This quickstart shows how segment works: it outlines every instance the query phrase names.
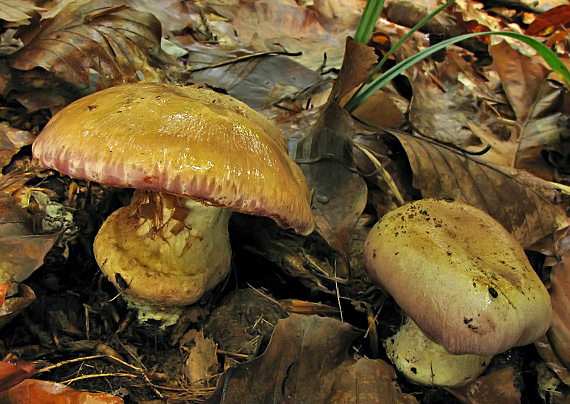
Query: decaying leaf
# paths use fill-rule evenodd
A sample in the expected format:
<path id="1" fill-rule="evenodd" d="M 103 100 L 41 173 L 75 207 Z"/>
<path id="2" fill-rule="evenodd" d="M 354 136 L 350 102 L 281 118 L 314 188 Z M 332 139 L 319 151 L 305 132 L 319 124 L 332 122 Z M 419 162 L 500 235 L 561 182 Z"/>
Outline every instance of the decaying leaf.
<path id="1" fill-rule="evenodd" d="M 504 156 L 512 162 L 507 166 L 522 168 L 520 164 L 514 164 L 520 161 L 519 151 L 521 147 L 521 142 L 526 134 L 525 130 L 531 119 L 542 118 L 544 117 L 549 97 L 545 97 L 544 91 L 549 71 L 541 64 L 515 50 L 506 42 L 501 42 L 490 47 L 490 51 L 503 88 L 516 117 L 515 123 L 512 129 L 509 141 L 511 152 L 511 156 Z M 553 133 L 558 135 L 558 139 L 550 139 L 543 137 L 542 144 L 552 146 L 561 144 L 561 128 Z M 534 155 L 528 156 L 528 147 L 526 153 L 526 159 L 535 162 L 540 161 L 540 148 Z M 550 138 L 552 138 L 552 131 L 549 132 Z"/>
<path id="2" fill-rule="evenodd" d="M 217 344 L 210 338 L 205 338 L 203 331 L 190 330 L 191 336 L 194 346 L 190 348 L 190 353 L 185 362 L 183 372 L 193 387 L 204 387 L 209 385 L 209 382 L 218 371 L 219 365 L 217 359 Z"/>
<path id="3" fill-rule="evenodd" d="M 517 404 L 521 402 L 521 394 L 513 367 L 509 366 L 495 370 L 486 375 L 479 378 L 466 386 L 452 390 L 453 394 L 466 404 Z"/>
<path id="4" fill-rule="evenodd" d="M 502 224 L 525 248 L 569 224 L 564 210 L 552 202 L 558 198 L 558 192 L 555 185 L 522 171 L 490 164 L 451 148 L 429 141 L 404 134 L 394 133 L 406 151 L 414 176 L 413 185 L 421 191 L 423 197 L 452 199 L 472 205 L 488 213 Z"/>
<path id="5" fill-rule="evenodd" d="M 93 393 L 78 391 L 62 384 L 53 382 L 40 380 L 27 379 L 8 390 L 0 393 L 0 402 L 14 404 L 119 404 L 123 403 L 123 399 L 104 393 Z"/>
<path id="6" fill-rule="evenodd" d="M 347 7 L 346 2 L 335 0 L 324 2 L 317 2 L 311 7 L 285 0 L 274 0 L 270 1 L 210 3 L 206 9 L 209 13 L 205 14 L 211 35 L 227 47 L 235 46 L 253 48 L 260 51 L 286 50 L 290 52 L 303 52 L 296 60 L 314 71 L 322 66 L 323 58 L 326 58 L 327 66 L 340 67 L 344 49 L 340 46 L 346 37 L 354 32 L 364 4 L 353 0 L 354 7 Z M 321 16 L 312 9 L 329 9 L 322 22 Z M 328 30 L 323 25 L 328 26 Z"/>
<path id="7" fill-rule="evenodd" d="M 19 361 L 15 362 L 3 360 L 4 361 L 0 361 L 0 392 L 7 390 L 12 387 L 16 385 L 22 381 L 36 373 L 36 369 L 34 365 L 23 361 Z"/>
<path id="8" fill-rule="evenodd" d="M 312 404 L 356 402 L 361 403 L 395 404 L 400 403 L 412 404 L 417 402 L 413 397 L 402 393 L 396 384 L 394 370 L 384 362 L 378 360 L 362 359 L 355 361 L 348 352 L 350 345 L 359 333 L 349 325 L 334 319 L 315 316 L 292 315 L 288 318 L 279 321 L 266 351 L 256 359 L 226 371 L 219 382 L 216 392 L 208 403 L 239 403 L 244 404 L 280 402 Z"/>
<path id="9" fill-rule="evenodd" d="M 9 289 L 9 285 L 6 283 L 0 283 L 0 308 L 1 308 L 3 304 L 7 293 Z"/>
<path id="10" fill-rule="evenodd" d="M 18 22 L 21 24 L 29 24 L 29 20 L 35 11 L 45 10 L 42 8 L 37 6 L 33 0 L 0 0 L 0 19 L 5 21 L 14 22 Z"/>
<path id="11" fill-rule="evenodd" d="M 537 16 L 527 29 L 526 32 L 527 35 L 535 35 L 539 33 L 547 28 L 552 27 L 557 28 L 566 24 L 570 23 L 570 5 L 562 5 L 552 8 Z"/>
<path id="12" fill-rule="evenodd" d="M 32 133 L 24 130 L 20 130 L 9 126 L 1 122 L 0 127 L 0 168 L 6 166 L 21 147 L 31 144 L 35 137 Z"/>
<path id="13" fill-rule="evenodd" d="M 560 381 L 569 386 L 570 386 L 570 371 L 562 362 L 555 353 L 551 343 L 546 335 L 535 341 L 534 344 L 539 354 L 543 360 L 546 367 L 553 372 Z"/>
<path id="14" fill-rule="evenodd" d="M 436 64 L 429 61 L 425 61 L 412 68 L 407 75 L 410 81 L 414 95 L 410 105 L 410 122 L 415 131 L 427 137 L 444 143 L 453 144 L 467 150 L 474 151 L 481 151 L 485 146 L 479 138 L 495 138 L 505 132 L 504 125 L 499 123 L 493 105 L 500 100 L 487 86 L 486 81 L 477 74 L 472 66 L 454 51 L 447 54 L 445 60 Z M 508 165 L 510 161 L 500 156 L 492 162 Z M 466 52 L 463 56 L 472 57 Z M 430 74 L 420 73 L 428 70 Z"/>
<path id="15" fill-rule="evenodd" d="M 68 82 L 90 87 L 90 78 L 92 71 L 99 73 L 98 87 L 103 88 L 125 82 L 140 81 L 143 77 L 149 81 L 158 81 L 160 74 L 149 65 L 150 54 L 158 55 L 160 51 L 161 27 L 159 21 L 151 14 L 127 8 L 109 0 L 83 1 L 71 2 L 52 19 L 47 19 L 19 32 L 25 46 L 11 56 L 9 64 L 14 69 L 29 70 L 39 67 L 51 72 L 57 77 Z"/>
<path id="16" fill-rule="evenodd" d="M 0 329 L 12 321 L 13 318 L 17 316 L 20 312 L 29 306 L 36 298 L 35 294 L 31 288 L 21 282 L 18 286 L 18 290 L 17 294 L 12 293 L 9 297 L 5 299 L 4 303 L 0 308 Z"/>
<path id="17" fill-rule="evenodd" d="M 319 74 L 300 64 L 291 58 L 279 55 L 244 59 L 238 62 L 222 64 L 217 67 L 207 67 L 226 60 L 232 57 L 247 56 L 251 52 L 235 51 L 230 53 L 206 47 L 202 44 L 194 44 L 190 49 L 189 61 L 194 69 L 204 66 L 204 69 L 193 71 L 191 75 L 193 81 L 206 83 L 213 87 L 227 90 L 229 94 L 242 101 L 255 109 L 268 107 L 278 102 L 281 97 L 276 97 L 273 93 L 277 88 L 286 86 L 290 88 L 293 95 L 307 91 L 310 95 L 312 86 L 321 87 L 329 83 L 320 84 L 322 80 Z M 306 105 L 308 99 L 302 99 L 302 107 Z"/>
<path id="18" fill-rule="evenodd" d="M 334 248 L 340 251 L 346 251 L 352 236 L 355 225 L 366 204 L 367 194 L 365 182 L 359 175 L 352 171 L 352 156 L 349 146 L 351 142 L 353 128 L 348 113 L 335 103 L 329 103 L 316 126 L 315 131 L 300 141 L 297 148 L 296 160 L 302 169 L 307 179 L 308 186 L 313 193 L 313 203 L 315 216 L 316 228 L 320 235 Z"/>
<path id="19" fill-rule="evenodd" d="M 14 199 L 6 194 L 0 192 L 0 282 L 6 282 L 10 284 L 20 282 L 26 279 L 35 270 L 42 265 L 46 253 L 50 250 L 60 234 L 38 235 L 34 233 L 30 223 L 30 219 L 25 211 L 19 207 Z"/>
<path id="20" fill-rule="evenodd" d="M 570 368 L 570 229 L 566 230 L 556 243 L 556 252 L 559 262 L 552 268 L 551 277 L 551 286 L 550 291 L 553 310 L 553 321 L 551 327 L 547 333 L 548 338 L 556 355 L 564 364 L 568 368 Z"/>
<path id="21" fill-rule="evenodd" d="M 337 102 L 366 79 L 376 59 L 373 49 L 354 42 L 348 37 L 345 56 L 338 78 L 333 87 L 329 100 L 312 132 L 300 140 L 296 149 L 295 159 L 303 170 L 309 187 L 313 193 L 313 205 L 315 213 L 316 230 L 335 249 L 346 252 L 357 222 L 366 204 L 367 192 L 364 180 L 353 171 L 352 141 L 354 130 L 350 116 Z"/>
<path id="22" fill-rule="evenodd" d="M 220 350 L 241 354 L 251 359 L 258 355 L 260 350 L 267 345 L 275 325 L 279 319 L 285 318 L 287 314 L 278 303 L 268 296 L 251 288 L 238 289 L 228 294 L 209 315 L 204 327 L 204 334 L 216 343 Z"/>

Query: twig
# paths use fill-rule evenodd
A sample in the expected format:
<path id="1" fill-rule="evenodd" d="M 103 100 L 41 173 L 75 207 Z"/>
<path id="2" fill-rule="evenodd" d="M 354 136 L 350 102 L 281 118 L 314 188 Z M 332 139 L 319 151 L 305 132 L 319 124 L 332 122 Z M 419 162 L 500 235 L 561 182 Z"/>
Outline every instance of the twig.
<path id="1" fill-rule="evenodd" d="M 83 375 L 64 381 L 63 381 L 59 383 L 66 384 L 70 384 L 77 381 L 101 377 L 123 377 L 136 378 L 139 376 L 137 375 L 126 373 L 102 373 L 100 374 L 91 374 Z"/>

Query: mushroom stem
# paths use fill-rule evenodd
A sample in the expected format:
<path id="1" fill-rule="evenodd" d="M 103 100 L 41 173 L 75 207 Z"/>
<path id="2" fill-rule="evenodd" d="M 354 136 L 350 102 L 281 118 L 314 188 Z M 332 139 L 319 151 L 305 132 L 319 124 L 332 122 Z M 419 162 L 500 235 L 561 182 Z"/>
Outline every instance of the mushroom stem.
<path id="1" fill-rule="evenodd" d="M 94 246 L 95 257 L 101 269 L 122 293 L 129 304 L 138 308 L 140 319 L 155 319 L 167 322 L 175 321 L 180 308 L 197 302 L 204 293 L 214 288 L 229 272 L 231 264 L 231 251 L 228 233 L 228 222 L 232 211 L 204 205 L 198 202 L 171 194 L 137 190 L 129 205 L 115 211 L 102 225 L 95 239 Z"/>
<path id="2" fill-rule="evenodd" d="M 385 340 L 384 344 L 389 358 L 399 371 L 409 380 L 418 384 L 453 388 L 467 384 L 475 379 L 483 373 L 492 359 L 492 355 L 462 354 L 451 354 L 442 346 L 430 340 L 413 321 L 410 317 L 406 316 L 406 320 L 395 335 Z"/>

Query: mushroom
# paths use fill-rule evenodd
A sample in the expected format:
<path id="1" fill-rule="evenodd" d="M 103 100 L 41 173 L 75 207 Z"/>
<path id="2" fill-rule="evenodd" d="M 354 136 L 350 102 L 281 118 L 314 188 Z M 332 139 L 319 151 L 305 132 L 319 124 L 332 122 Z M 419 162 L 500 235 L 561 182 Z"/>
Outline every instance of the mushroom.
<path id="1" fill-rule="evenodd" d="M 384 341 L 387 356 L 401 373 L 409 380 L 418 384 L 454 388 L 468 384 L 482 374 L 489 365 L 492 355 L 463 354 L 454 355 L 446 351 L 444 347 L 430 340 L 409 317 L 405 315 L 405 321 L 395 334 Z"/>
<path id="2" fill-rule="evenodd" d="M 121 292 L 128 302 L 138 308 L 140 317 L 173 321 L 181 307 L 196 303 L 205 292 L 212 290 L 229 273 L 231 262 L 228 223 L 231 211 L 270 217 L 280 225 L 304 235 L 311 233 L 314 226 L 307 186 L 301 170 L 287 154 L 287 140 L 271 121 L 236 99 L 210 90 L 164 84 L 137 83 L 110 88 L 79 99 L 57 113 L 48 123 L 33 144 L 33 153 L 43 165 L 75 178 L 93 181 L 115 187 L 136 188 L 130 204 L 115 211 L 102 225 L 95 239 L 94 252 L 99 267 Z"/>
<path id="3" fill-rule="evenodd" d="M 548 292 L 530 264 L 521 246 L 499 223 L 481 210 L 462 203 L 441 200 L 425 199 L 407 204 L 388 213 L 371 229 L 364 246 L 365 264 L 369 273 L 431 340 L 441 345 L 451 354 L 464 354 L 495 355 L 512 347 L 532 343 L 546 332 L 552 320 L 552 311 Z"/>

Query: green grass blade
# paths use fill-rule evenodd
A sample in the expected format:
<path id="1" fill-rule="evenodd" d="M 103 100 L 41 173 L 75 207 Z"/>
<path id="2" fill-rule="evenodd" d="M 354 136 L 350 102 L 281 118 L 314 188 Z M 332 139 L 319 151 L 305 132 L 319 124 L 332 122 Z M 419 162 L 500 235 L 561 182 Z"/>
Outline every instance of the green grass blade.
<path id="1" fill-rule="evenodd" d="M 371 74 L 371 77 L 374 77 L 380 70 L 384 64 L 393 53 L 412 35 L 443 10 L 456 1 L 457 0 L 449 0 L 448 2 L 441 6 L 425 17 L 419 22 L 411 29 L 387 52 Z"/>
<path id="2" fill-rule="evenodd" d="M 567 82 L 570 86 L 570 72 L 559 58 L 547 47 L 540 42 L 533 38 L 519 33 L 494 31 L 488 32 L 472 33 L 462 35 L 443 41 L 424 50 L 404 60 L 388 70 L 383 74 L 364 87 L 353 96 L 345 106 L 346 111 L 352 112 L 374 93 L 398 75 L 411 66 L 436 52 L 445 48 L 448 46 L 467 39 L 485 35 L 498 35 L 511 37 L 520 40 L 533 48 L 545 61 L 553 71 L 561 75 Z"/>
<path id="3" fill-rule="evenodd" d="M 370 38 L 383 7 L 385 0 L 368 0 L 366 4 L 365 8 L 363 12 L 354 36 L 354 41 L 359 43 L 366 44 Z"/>

